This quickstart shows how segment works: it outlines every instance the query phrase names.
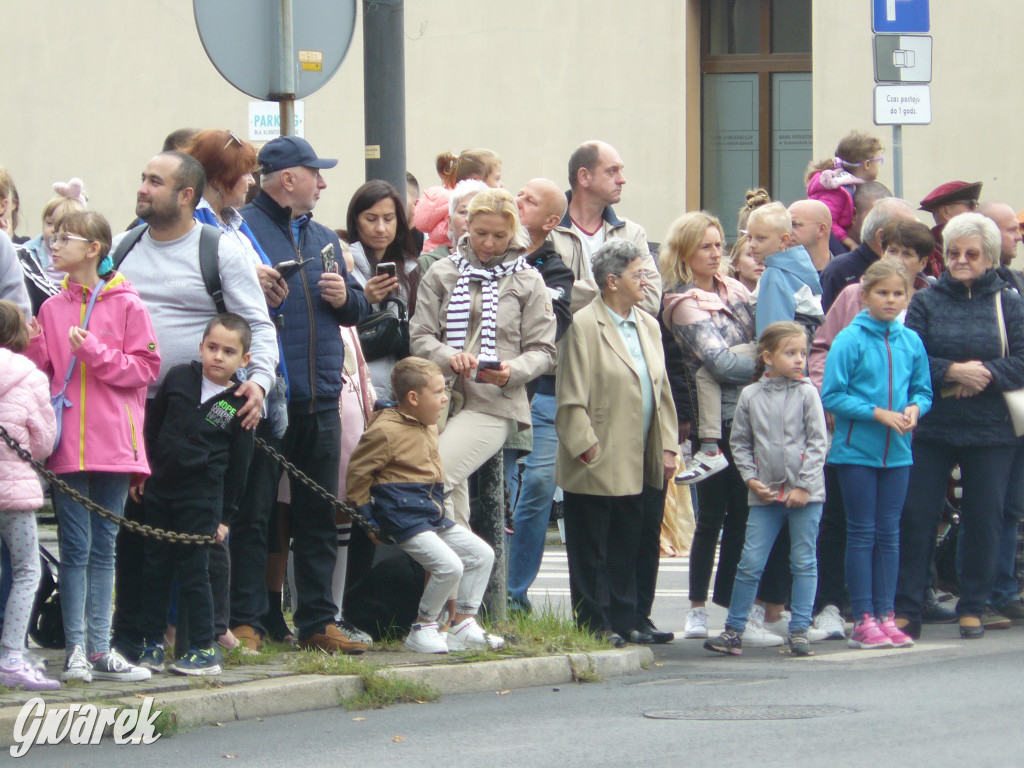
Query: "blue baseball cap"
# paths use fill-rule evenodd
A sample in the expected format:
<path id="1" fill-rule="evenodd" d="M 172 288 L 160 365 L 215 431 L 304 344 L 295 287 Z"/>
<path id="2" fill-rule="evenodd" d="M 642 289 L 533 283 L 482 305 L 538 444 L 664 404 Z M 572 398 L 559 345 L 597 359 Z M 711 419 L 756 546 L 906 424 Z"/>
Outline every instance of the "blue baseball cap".
<path id="1" fill-rule="evenodd" d="M 258 162 L 263 172 L 268 173 L 294 167 L 303 166 L 319 169 L 327 169 L 335 167 L 338 163 L 338 159 L 319 158 L 309 143 L 305 139 L 295 136 L 280 136 L 267 143 L 260 151 L 258 155 Z"/>

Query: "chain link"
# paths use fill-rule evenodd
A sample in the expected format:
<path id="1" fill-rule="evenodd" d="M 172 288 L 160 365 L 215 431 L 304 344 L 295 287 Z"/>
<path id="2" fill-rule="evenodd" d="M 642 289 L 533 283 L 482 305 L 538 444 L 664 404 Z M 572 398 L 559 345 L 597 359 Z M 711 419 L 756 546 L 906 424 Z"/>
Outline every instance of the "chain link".
<path id="1" fill-rule="evenodd" d="M 65 483 L 53 472 L 45 468 L 41 462 L 37 461 L 0 424 L 0 439 L 23 461 L 29 464 L 39 476 L 85 508 L 118 525 L 142 536 L 170 543 L 205 544 L 215 544 L 215 537 L 211 536 L 168 531 L 124 518 L 97 504 Z M 335 496 L 311 479 L 262 439 L 257 437 L 254 442 L 263 451 L 278 462 L 287 473 L 307 487 L 320 498 L 329 503 L 334 510 L 345 514 L 361 527 L 382 541 L 393 543 L 393 539 L 382 532 L 378 526 L 354 509 L 346 505 Z"/>

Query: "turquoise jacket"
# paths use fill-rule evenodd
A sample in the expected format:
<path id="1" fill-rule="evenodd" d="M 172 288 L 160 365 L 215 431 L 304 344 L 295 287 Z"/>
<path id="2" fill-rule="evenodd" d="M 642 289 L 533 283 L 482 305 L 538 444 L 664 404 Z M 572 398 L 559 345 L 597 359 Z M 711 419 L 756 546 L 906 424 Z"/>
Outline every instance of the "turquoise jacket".
<path id="1" fill-rule="evenodd" d="M 835 431 L 828 459 L 829 464 L 849 464 L 885 468 L 912 465 L 911 434 L 902 434 L 874 420 L 875 407 L 901 412 L 909 405 L 916 404 L 922 417 L 931 407 L 932 395 L 928 359 L 923 343 L 917 334 L 896 321 L 886 323 L 871 318 L 866 310 L 858 314 L 850 325 L 837 335 L 826 359 L 821 395 L 825 410 L 835 416 Z"/>

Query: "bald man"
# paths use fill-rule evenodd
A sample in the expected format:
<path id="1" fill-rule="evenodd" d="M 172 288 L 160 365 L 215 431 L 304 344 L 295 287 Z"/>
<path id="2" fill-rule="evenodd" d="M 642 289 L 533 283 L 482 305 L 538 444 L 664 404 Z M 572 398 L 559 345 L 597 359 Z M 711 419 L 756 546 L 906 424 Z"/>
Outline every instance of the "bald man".
<path id="1" fill-rule="evenodd" d="M 533 450 L 525 459 L 520 494 L 514 510 L 514 535 L 509 538 L 508 567 L 508 594 L 510 607 L 525 611 L 532 608 L 526 594 L 535 579 L 540 567 L 555 486 L 554 469 L 557 450 L 557 438 L 554 427 L 555 404 L 555 375 L 551 373 L 538 378 L 536 391 L 531 400 L 531 413 L 533 425 Z M 548 237 L 561 220 L 567 208 L 567 199 L 554 181 L 537 177 L 524 185 L 516 197 L 520 218 L 531 239 L 526 260 L 541 272 L 553 300 L 557 324 L 556 338 L 560 338 L 571 322 L 570 302 L 575 276 L 561 259 Z"/>
<path id="2" fill-rule="evenodd" d="M 1019 222 L 1013 209 L 1010 205 L 999 202 L 985 202 L 979 205 L 977 212 L 991 219 L 998 227 L 1001 235 L 1000 266 L 1009 267 L 1017 255 L 1018 246 L 1022 239 Z"/>
<path id="3" fill-rule="evenodd" d="M 832 225 L 831 213 L 826 205 L 818 200 L 805 199 L 796 201 L 788 209 L 791 217 L 793 238 L 796 244 L 804 246 L 810 256 L 816 270 L 820 274 L 831 260 L 833 256 L 829 247 L 829 241 Z"/>

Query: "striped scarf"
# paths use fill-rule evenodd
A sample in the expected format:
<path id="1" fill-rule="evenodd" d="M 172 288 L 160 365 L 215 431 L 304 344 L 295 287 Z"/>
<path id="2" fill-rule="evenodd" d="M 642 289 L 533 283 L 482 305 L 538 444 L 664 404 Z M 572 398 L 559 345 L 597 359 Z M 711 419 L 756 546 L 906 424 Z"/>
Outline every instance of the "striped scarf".
<path id="1" fill-rule="evenodd" d="M 480 345 L 479 359 L 493 361 L 497 360 L 495 345 L 496 337 L 498 294 L 497 282 L 509 275 L 530 267 L 523 256 L 490 268 L 474 267 L 458 250 L 449 256 L 459 270 L 460 276 L 453 290 L 447 311 L 447 344 L 461 351 L 465 348 L 471 311 L 470 283 L 480 282 L 482 295 Z"/>

